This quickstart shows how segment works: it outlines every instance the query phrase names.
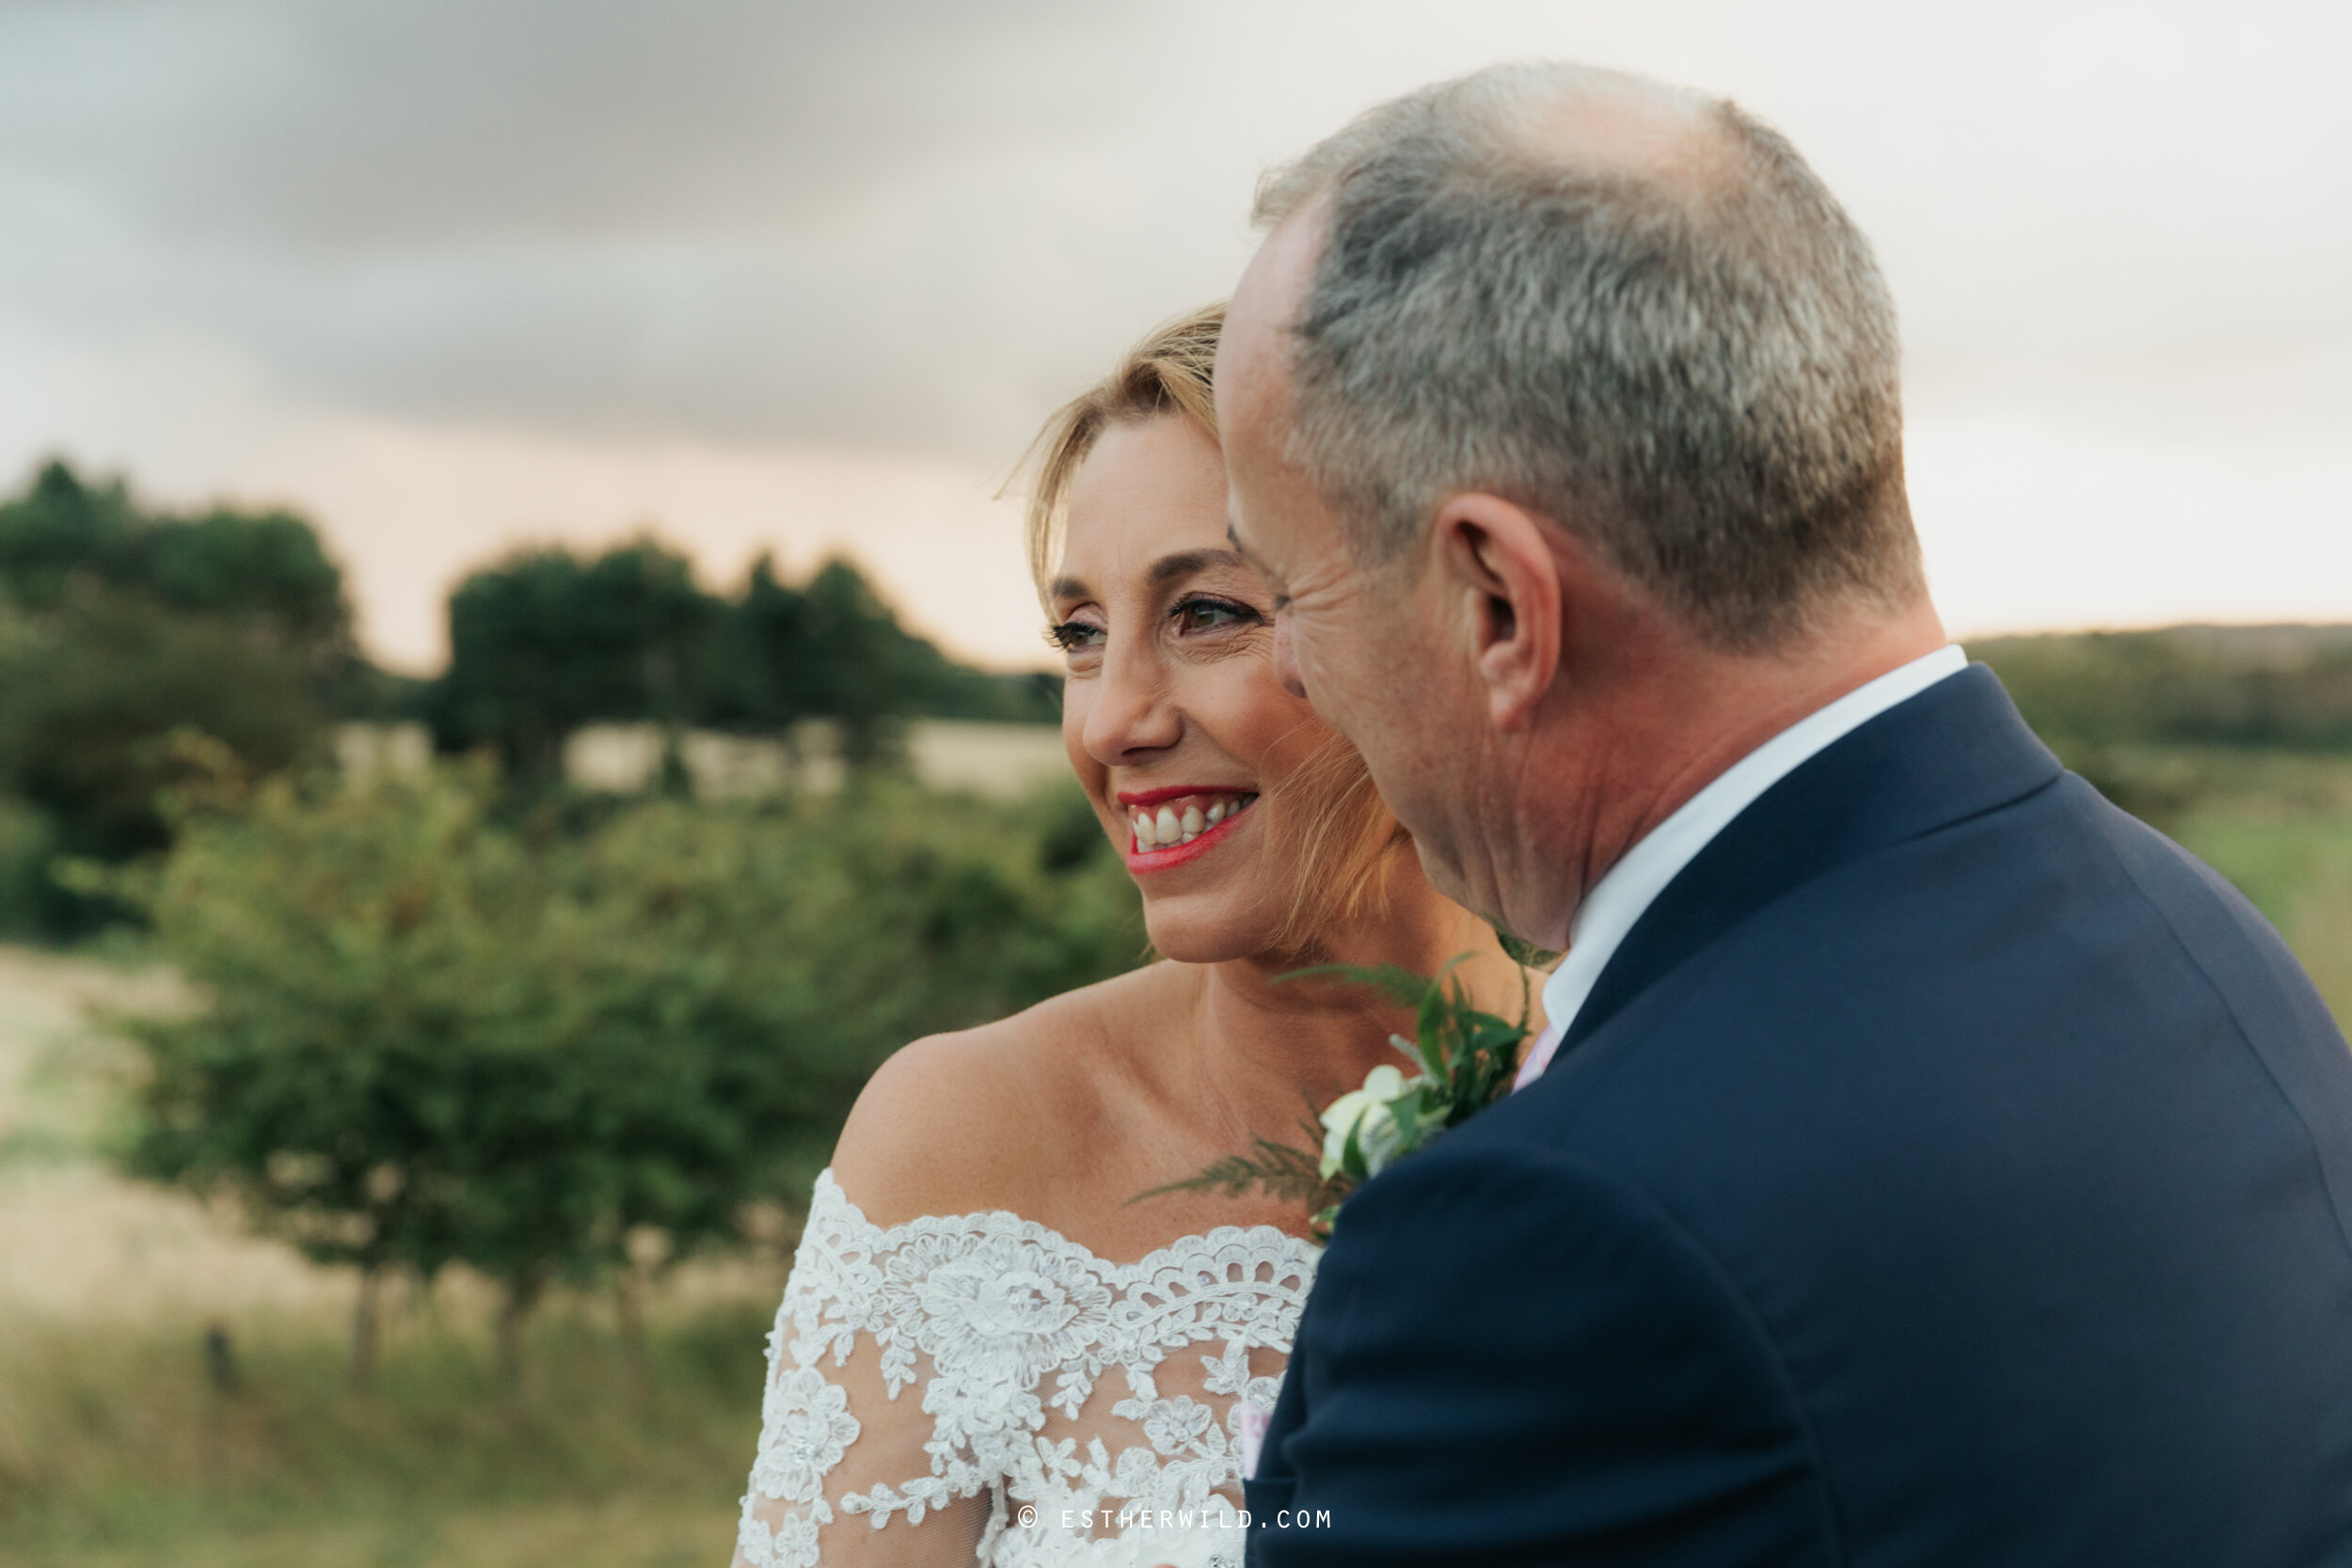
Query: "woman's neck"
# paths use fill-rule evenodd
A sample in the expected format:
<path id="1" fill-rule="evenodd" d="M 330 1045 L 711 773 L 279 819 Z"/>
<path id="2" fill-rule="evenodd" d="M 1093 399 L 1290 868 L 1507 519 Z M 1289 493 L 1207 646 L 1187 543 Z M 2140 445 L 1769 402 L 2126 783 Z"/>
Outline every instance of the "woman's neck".
<path id="1" fill-rule="evenodd" d="M 1359 1085 L 1370 1069 L 1383 1063 L 1406 1067 L 1389 1036 L 1412 1031 L 1411 1011 L 1372 988 L 1338 977 L 1283 978 L 1315 965 L 1393 966 L 1431 976 L 1459 958 L 1455 970 L 1475 1006 L 1503 1017 L 1518 1018 L 1528 1000 L 1526 973 L 1504 952 L 1489 926 L 1408 878 L 1381 918 L 1352 924 L 1313 955 L 1263 955 L 1201 966 L 1196 1015 L 1198 1082 L 1188 1086 L 1200 1117 L 1238 1149 L 1258 1134 L 1293 1141 L 1309 1099 L 1321 1105 Z"/>

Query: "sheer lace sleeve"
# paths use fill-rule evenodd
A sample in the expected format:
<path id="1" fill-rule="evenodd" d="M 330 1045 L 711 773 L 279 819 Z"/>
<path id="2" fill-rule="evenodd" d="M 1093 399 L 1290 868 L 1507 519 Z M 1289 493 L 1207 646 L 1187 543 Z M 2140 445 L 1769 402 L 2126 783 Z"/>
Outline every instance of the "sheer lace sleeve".
<path id="1" fill-rule="evenodd" d="M 935 1564 L 1240 1562 L 1238 1446 L 1246 1404 L 1270 1410 L 1311 1272 L 1314 1248 L 1272 1227 L 1228 1228 L 1186 1239 L 1134 1264 L 1106 1263 L 1051 1229 L 1003 1212 L 921 1219 L 884 1229 L 868 1223 L 827 1173 L 820 1177 L 771 1341 L 761 1439 L 739 1524 L 736 1568 L 930 1568 Z"/>
<path id="2" fill-rule="evenodd" d="M 770 1339 L 761 1436 L 739 1528 L 736 1568 L 928 1568 L 974 1564 L 992 1512 L 976 1455 L 954 1453 L 934 1441 L 934 1418 L 927 1410 L 920 1351 L 893 1317 L 885 1287 L 891 1235 L 866 1223 L 827 1173 L 818 1178 L 809 1217 Z M 925 1529 L 883 1529 L 893 1517 Z"/>

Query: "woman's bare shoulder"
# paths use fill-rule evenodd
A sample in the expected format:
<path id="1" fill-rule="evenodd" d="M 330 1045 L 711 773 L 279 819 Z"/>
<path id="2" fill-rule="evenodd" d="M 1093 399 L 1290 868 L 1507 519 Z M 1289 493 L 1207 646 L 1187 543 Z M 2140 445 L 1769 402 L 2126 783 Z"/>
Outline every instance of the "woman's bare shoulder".
<path id="1" fill-rule="evenodd" d="M 871 1222 L 889 1227 L 918 1217 L 1003 1210 L 1032 1213 L 1035 1198 L 1062 1181 L 1084 1177 L 1092 1142 L 1105 1131 L 1111 1085 L 1135 1037 L 1136 1023 L 1168 1000 L 1171 967 L 1162 963 L 1055 997 L 1002 1021 L 914 1040 L 887 1059 L 860 1092 L 831 1162 L 836 1182 Z"/>

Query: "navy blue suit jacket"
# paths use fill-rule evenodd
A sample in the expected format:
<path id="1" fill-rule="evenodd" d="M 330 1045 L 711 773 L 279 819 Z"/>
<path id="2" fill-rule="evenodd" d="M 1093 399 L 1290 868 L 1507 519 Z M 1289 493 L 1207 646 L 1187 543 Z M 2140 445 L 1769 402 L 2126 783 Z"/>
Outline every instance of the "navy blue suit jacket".
<path id="1" fill-rule="evenodd" d="M 1346 1203 L 1310 1299 L 1249 1501 L 1253 1566 L 1519 1563 L 2016 1568 L 2051 1564 L 2264 1568 L 2352 1560 L 2352 1054 L 2296 961 L 2263 918 L 2212 872 L 2061 769 L 1980 666 L 1885 712 L 1809 760 L 1752 804 L 1662 892 L 1614 955 L 1545 1077 L 1373 1180 Z"/>

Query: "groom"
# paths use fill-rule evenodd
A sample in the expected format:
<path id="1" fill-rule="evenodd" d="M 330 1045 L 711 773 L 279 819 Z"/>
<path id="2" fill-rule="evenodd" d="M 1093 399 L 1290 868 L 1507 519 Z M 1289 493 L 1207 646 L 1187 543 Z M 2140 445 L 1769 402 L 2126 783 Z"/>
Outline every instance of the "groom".
<path id="1" fill-rule="evenodd" d="M 1895 315 L 1866 241 L 1787 141 L 1727 103 L 1604 71 L 1515 66 L 1378 107 L 1267 185 L 1260 208 L 1270 233 L 1237 292 L 1216 374 L 1238 543 L 1279 598 L 1277 661 L 1358 746 L 1441 889 L 1566 959 L 1544 991 L 1564 1043 L 1531 1085 L 1368 1184 L 1346 1205 L 1311 1296 L 1249 1495 L 1253 1564 L 1878 1565 L 2259 1568 L 2352 1562 L 2352 1056 L 2271 928 L 2218 878 L 2060 769 L 1987 672 L 1948 644 L 1926 592 L 1903 488 Z"/>

